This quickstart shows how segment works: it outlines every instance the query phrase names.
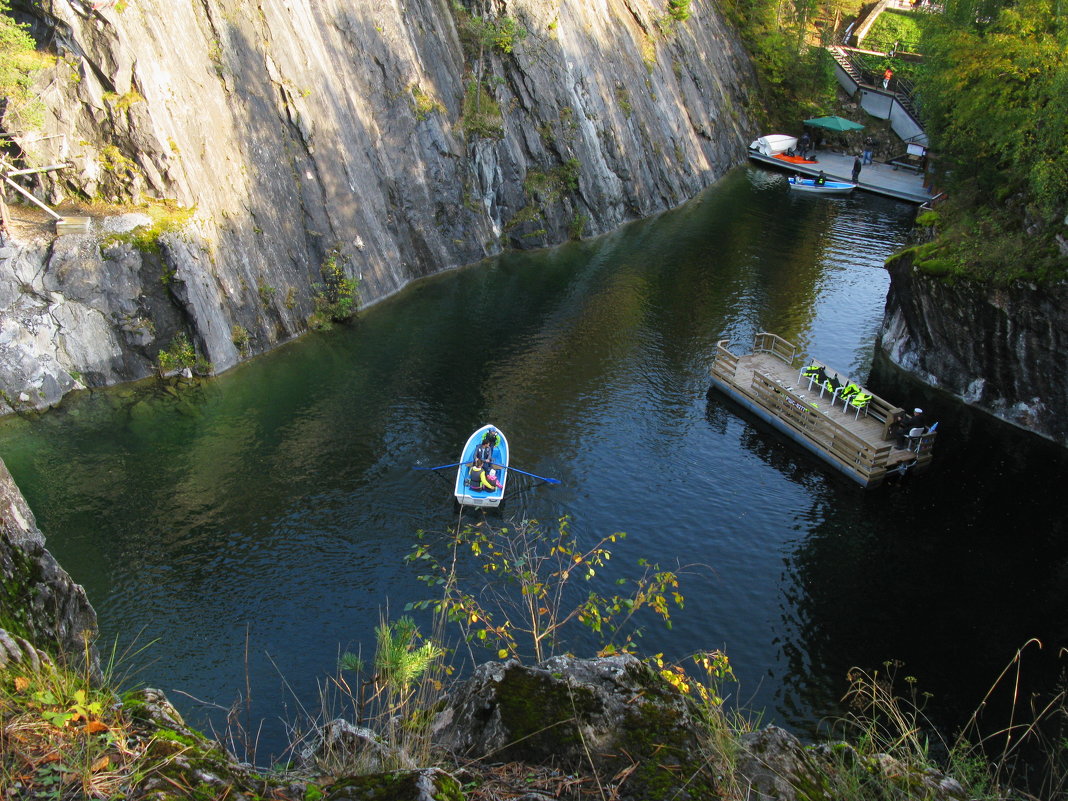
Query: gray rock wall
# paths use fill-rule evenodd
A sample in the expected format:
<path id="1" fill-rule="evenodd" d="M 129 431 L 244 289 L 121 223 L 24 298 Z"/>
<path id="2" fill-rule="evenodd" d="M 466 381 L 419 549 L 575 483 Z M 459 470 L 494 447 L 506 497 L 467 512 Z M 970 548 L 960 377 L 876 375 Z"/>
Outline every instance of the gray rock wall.
<path id="1" fill-rule="evenodd" d="M 961 280 L 950 281 L 918 272 L 907 253 L 889 264 L 892 278 L 878 346 L 892 362 L 926 382 L 1009 423 L 1068 447 L 1068 422 L 1063 411 L 1068 408 L 1068 377 L 1064 357 L 1068 343 L 1068 328 L 1064 311 L 1068 306 L 1068 285 L 1038 288 L 1023 284 L 1008 289 Z"/>
<path id="2" fill-rule="evenodd" d="M 192 216 L 187 225 L 160 237 L 154 249 L 115 240 L 97 218 L 91 233 L 5 242 L 0 261 L 0 410 L 49 406 L 77 384 L 100 385 L 147 376 L 175 333 L 184 330 L 217 372 L 304 332 L 328 263 L 358 281 L 363 305 L 388 296 L 418 278 L 511 248 L 560 243 L 578 230 L 588 236 L 682 203 L 740 161 L 753 133 L 742 109 L 753 75 L 746 57 L 710 2 L 697 2 L 687 22 L 665 25 L 666 4 L 652 0 L 487 0 L 472 10 L 497 20 L 510 15 L 527 33 L 508 51 L 490 46 L 482 62 L 495 130 L 474 134 L 464 97 L 479 69 L 478 51 L 463 34 L 469 14 L 444 0 L 266 0 L 253 4 L 238 0 L 126 0 L 98 10 L 82 0 L 21 0 L 12 4 L 60 59 L 41 78 L 44 124 L 17 137 L 26 165 L 69 164 L 29 185 L 51 203 L 81 196 L 119 203 L 161 201 Z"/>

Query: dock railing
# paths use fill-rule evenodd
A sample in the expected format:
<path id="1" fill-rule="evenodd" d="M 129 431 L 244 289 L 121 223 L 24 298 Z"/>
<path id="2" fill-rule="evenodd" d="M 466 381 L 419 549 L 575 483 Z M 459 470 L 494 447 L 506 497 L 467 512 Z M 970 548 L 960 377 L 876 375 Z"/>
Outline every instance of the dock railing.
<path id="1" fill-rule="evenodd" d="M 798 354 L 796 346 L 777 335 L 767 332 L 759 332 L 754 337 L 753 353 L 767 352 L 777 357 L 787 364 L 792 366 Z"/>
<path id="2" fill-rule="evenodd" d="M 730 341 L 728 338 L 717 342 L 713 365 L 712 366 L 712 373 L 729 383 L 733 383 L 736 374 L 738 362 L 738 357 L 728 349 Z"/>
<path id="3" fill-rule="evenodd" d="M 886 470 L 892 444 L 888 442 L 879 444 L 871 443 L 851 432 L 828 416 L 813 408 L 811 402 L 801 398 L 774 379 L 759 372 L 754 372 L 750 391 L 762 406 L 844 465 L 870 480 L 880 477 Z"/>

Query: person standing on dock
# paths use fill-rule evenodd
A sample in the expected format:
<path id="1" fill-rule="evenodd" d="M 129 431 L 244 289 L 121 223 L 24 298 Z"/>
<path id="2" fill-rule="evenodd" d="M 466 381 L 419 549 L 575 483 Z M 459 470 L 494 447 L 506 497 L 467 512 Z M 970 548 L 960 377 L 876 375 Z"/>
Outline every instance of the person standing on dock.
<path id="1" fill-rule="evenodd" d="M 873 164 L 873 152 L 875 143 L 873 138 L 870 134 L 865 137 L 863 145 L 864 145 L 862 160 L 862 164 Z"/>
<path id="2" fill-rule="evenodd" d="M 859 176 L 862 168 L 862 163 L 860 157 L 855 157 L 854 162 L 852 168 L 852 181 L 854 184 L 858 183 Z"/>

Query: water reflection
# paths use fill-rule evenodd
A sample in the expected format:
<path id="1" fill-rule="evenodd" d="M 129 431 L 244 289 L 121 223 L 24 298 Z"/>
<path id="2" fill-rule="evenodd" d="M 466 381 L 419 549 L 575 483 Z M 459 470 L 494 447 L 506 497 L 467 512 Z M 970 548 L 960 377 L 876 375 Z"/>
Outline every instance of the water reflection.
<path id="1" fill-rule="evenodd" d="M 748 422 L 739 444 L 808 493 L 796 519 L 797 539 L 785 543 L 780 606 L 782 626 L 776 640 L 784 670 L 774 706 L 797 729 L 814 732 L 817 723 L 839 716 L 847 672 L 854 666 L 896 674 L 905 692 L 904 676 L 914 677 L 930 718 L 951 734 L 977 709 L 999 674 L 1033 637 L 1042 645 L 1028 647 L 1018 687 L 1007 681 L 989 697 L 982 721 L 986 732 L 998 731 L 1007 723 L 1014 692 L 1018 692 L 1018 720 L 1034 694 L 1040 709 L 1061 684 L 1068 631 L 1061 613 L 1068 603 L 1068 548 L 1065 522 L 1059 512 L 1058 489 L 1068 463 L 1062 450 L 1009 430 L 913 383 L 884 366 L 871 379 L 882 395 L 919 398 L 951 434 L 939 443 L 938 461 L 929 473 L 874 492 L 862 493 L 762 422 L 737 411 Z M 710 393 L 707 418 L 721 432 L 730 403 Z"/>
<path id="2" fill-rule="evenodd" d="M 108 638 L 154 640 L 141 680 L 227 706 L 251 683 L 255 715 L 267 718 L 262 749 L 281 751 L 286 720 L 298 703 L 314 705 L 318 682 L 344 649 L 369 648 L 378 617 L 426 594 L 404 559 L 418 529 L 447 532 L 457 524 L 448 480 L 410 467 L 450 463 L 472 429 L 489 420 L 506 430 L 517 467 L 563 480 L 552 488 L 517 481 L 498 523 L 519 515 L 550 521 L 565 513 L 584 542 L 625 530 L 605 581 L 633 573 L 638 557 L 696 566 L 682 587 L 688 599 L 670 631 L 650 626 L 643 646 L 678 658 L 697 648 L 725 648 L 742 678 L 741 697 L 767 709 L 767 718 L 803 729 L 835 706 L 849 664 L 898 657 L 932 670 L 935 681 L 953 683 L 962 651 L 979 647 L 978 629 L 1004 638 L 992 652 L 1016 647 L 1019 633 L 1054 626 L 1038 600 L 1007 605 L 1023 617 L 987 628 L 983 616 L 1000 592 L 974 589 L 993 583 L 994 568 L 1020 570 L 1003 585 L 1024 594 L 1024 552 L 1047 566 L 1063 554 L 1048 526 L 1012 558 L 988 535 L 971 533 L 992 518 L 994 478 L 959 472 L 948 454 L 934 481 L 867 496 L 723 402 L 706 398 L 714 343 L 725 336 L 745 345 L 756 330 L 774 330 L 843 370 L 866 373 L 888 283 L 881 261 L 907 237 L 914 208 L 877 198 L 796 198 L 775 175 L 741 168 L 687 206 L 598 239 L 537 253 L 514 254 L 426 280 L 361 315 L 354 326 L 311 336 L 177 395 L 154 384 L 83 394 L 37 420 L 0 420 L 0 451 L 25 493 L 60 562 L 86 587 Z M 194 721 L 220 720 L 220 713 L 179 696 L 178 703 Z M 1064 600 L 1051 582 L 1040 582 L 1042 604 Z M 578 634 L 567 645 L 586 653 L 595 645 Z M 961 419 L 949 410 L 942 430 L 958 431 Z M 964 584 L 955 594 L 945 587 L 944 573 Z M 988 552 L 1002 559 L 982 570 Z M 1014 497 L 1033 497 L 1021 482 Z"/>

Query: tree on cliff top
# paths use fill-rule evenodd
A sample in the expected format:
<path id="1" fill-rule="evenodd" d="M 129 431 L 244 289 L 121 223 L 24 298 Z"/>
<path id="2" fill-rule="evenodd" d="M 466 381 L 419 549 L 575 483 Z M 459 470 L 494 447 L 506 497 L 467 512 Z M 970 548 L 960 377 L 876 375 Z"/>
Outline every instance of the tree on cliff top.
<path id="1" fill-rule="evenodd" d="M 951 184 L 977 183 L 982 189 L 997 193 L 1007 188 L 1026 191 L 1043 211 L 1057 213 L 1068 195 L 1068 54 L 1068 4 L 1054 0 L 1032 0 L 995 9 L 993 0 L 980 4 L 973 0 L 950 0 L 946 16 L 932 15 L 923 40 L 933 66 L 920 87 L 932 142 L 940 157 L 952 166 Z M 962 19 L 957 5 L 972 13 Z"/>
<path id="2" fill-rule="evenodd" d="M 983 277 L 1004 278 L 1022 275 L 1055 278 L 1065 273 L 1065 258 L 1059 255 L 1053 238 L 1063 231 L 1062 219 L 1068 209 L 1068 76 L 1068 3 L 1063 0 L 947 0 L 944 15 L 931 14 L 924 31 L 923 48 L 929 64 L 918 86 L 929 137 L 938 159 L 940 178 L 951 199 L 943 214 L 943 239 L 959 266 Z M 1019 264 L 1023 253 L 1028 253 L 1028 265 Z"/>
<path id="3" fill-rule="evenodd" d="M 24 127 L 32 121 L 28 112 L 34 105 L 30 87 L 33 75 L 42 65 L 42 56 L 37 53 L 35 42 L 25 29 L 10 16 L 9 0 L 0 0 L 0 117 L 3 129 L 10 132 Z"/>
<path id="4" fill-rule="evenodd" d="M 820 38 L 830 32 L 834 22 L 856 13 L 862 3 L 858 0 L 718 0 L 723 14 L 735 28 L 754 61 L 759 81 L 760 96 L 749 110 L 756 118 L 765 117 L 765 123 L 788 130 L 798 125 L 801 119 L 826 113 L 833 106 L 835 87 L 832 59 L 821 45 Z"/>

